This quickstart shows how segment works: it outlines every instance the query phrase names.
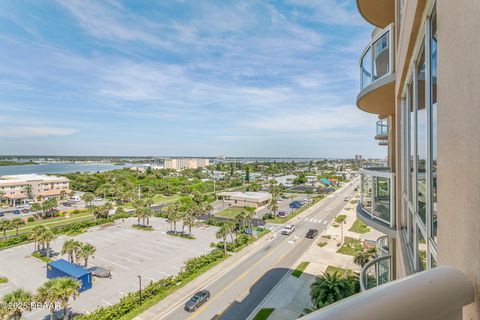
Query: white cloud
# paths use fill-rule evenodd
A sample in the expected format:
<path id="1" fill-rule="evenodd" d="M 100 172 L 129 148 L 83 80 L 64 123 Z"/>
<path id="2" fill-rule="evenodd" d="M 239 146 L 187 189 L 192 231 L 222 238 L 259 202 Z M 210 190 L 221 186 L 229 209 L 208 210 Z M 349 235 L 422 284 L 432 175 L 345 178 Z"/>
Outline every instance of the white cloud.
<path id="1" fill-rule="evenodd" d="M 60 136 L 67 136 L 75 134 L 79 130 L 71 128 L 52 127 L 46 126 L 8 126 L 0 128 L 0 137 L 9 138 L 26 138 L 37 137 Z"/>

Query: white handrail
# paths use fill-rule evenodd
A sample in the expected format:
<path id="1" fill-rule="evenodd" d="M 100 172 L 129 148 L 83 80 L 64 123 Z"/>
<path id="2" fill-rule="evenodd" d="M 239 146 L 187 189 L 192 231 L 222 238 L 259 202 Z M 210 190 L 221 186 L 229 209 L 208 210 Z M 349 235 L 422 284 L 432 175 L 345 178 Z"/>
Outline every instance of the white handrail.
<path id="1" fill-rule="evenodd" d="M 433 320 L 462 320 L 462 307 L 474 302 L 474 292 L 472 284 L 462 272 L 452 267 L 446 266 L 440 266 L 433 269 L 416 274 L 363 292 L 302 317 L 301 320 L 340 320 L 364 319 L 373 320 L 403 320 L 410 319 Z"/>

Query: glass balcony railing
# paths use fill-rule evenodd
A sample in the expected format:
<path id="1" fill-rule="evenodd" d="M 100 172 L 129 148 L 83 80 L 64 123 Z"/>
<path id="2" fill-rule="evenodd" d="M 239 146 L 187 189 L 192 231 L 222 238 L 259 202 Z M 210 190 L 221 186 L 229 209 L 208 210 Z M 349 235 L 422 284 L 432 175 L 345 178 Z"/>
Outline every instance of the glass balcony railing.
<path id="1" fill-rule="evenodd" d="M 362 269 L 360 276 L 360 286 L 362 291 L 367 290 L 372 288 L 386 283 L 392 281 L 391 260 L 389 236 L 383 236 L 377 239 L 376 250 L 376 258 L 365 265 Z"/>
<path id="2" fill-rule="evenodd" d="M 360 170 L 361 180 L 361 193 L 360 210 L 357 210 L 357 215 L 360 211 L 362 220 L 368 220 L 366 223 L 387 234 L 384 229 L 378 227 L 383 227 L 392 230 L 395 228 L 395 222 L 394 173 L 389 172 L 388 168 L 363 168 Z M 379 222 L 378 226 L 372 223 Z"/>
<path id="3" fill-rule="evenodd" d="M 388 124 L 386 119 L 383 119 L 376 122 L 376 137 L 377 139 L 380 137 L 384 136 L 388 136 Z"/>
<path id="4" fill-rule="evenodd" d="M 389 74 L 393 73 L 393 51 L 390 46 L 393 42 L 393 24 L 391 24 L 381 32 L 377 33 L 369 44 L 364 50 L 360 60 L 361 82 L 361 91 L 376 81 Z"/>

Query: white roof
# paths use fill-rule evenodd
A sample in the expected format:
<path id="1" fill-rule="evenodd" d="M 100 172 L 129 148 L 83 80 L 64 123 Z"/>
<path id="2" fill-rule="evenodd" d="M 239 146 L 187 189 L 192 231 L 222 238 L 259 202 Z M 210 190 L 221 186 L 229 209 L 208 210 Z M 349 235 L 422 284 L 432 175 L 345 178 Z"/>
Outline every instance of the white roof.
<path id="1" fill-rule="evenodd" d="M 18 175 L 9 175 L 1 176 L 0 179 L 0 184 L 7 183 L 18 183 L 36 181 L 64 181 L 68 180 L 67 178 L 63 177 L 52 176 L 36 174 L 22 174 Z"/>
<path id="2" fill-rule="evenodd" d="M 217 194 L 220 196 L 230 196 L 231 198 L 235 198 L 240 199 L 262 201 L 271 199 L 271 194 L 266 192 L 221 192 Z"/>

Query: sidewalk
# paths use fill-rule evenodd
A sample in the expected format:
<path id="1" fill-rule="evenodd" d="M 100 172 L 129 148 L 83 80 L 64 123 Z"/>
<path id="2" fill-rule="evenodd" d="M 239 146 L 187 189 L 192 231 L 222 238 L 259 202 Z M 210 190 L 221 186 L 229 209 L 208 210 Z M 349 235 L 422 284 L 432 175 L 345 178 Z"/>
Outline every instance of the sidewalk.
<path id="1" fill-rule="evenodd" d="M 335 252 L 340 248 L 337 245 L 341 237 L 341 226 L 336 226 L 334 221 L 323 234 L 317 237 L 311 246 L 297 262 L 295 266 L 297 266 L 303 261 L 308 261 L 309 264 L 300 277 L 297 278 L 288 273 L 260 304 L 248 319 L 253 319 L 260 309 L 267 308 L 275 309 L 268 319 L 283 320 L 291 320 L 296 319 L 305 312 L 305 309 L 311 307 L 310 293 L 310 286 L 320 274 L 326 271 L 329 266 L 360 272 L 360 267 L 353 262 L 353 256 L 343 254 Z M 370 232 L 363 234 L 356 233 L 349 230 L 354 223 L 356 219 L 355 205 L 348 203 L 338 215 L 345 214 L 347 217 L 344 226 L 344 236 L 361 239 L 375 240 L 383 234 L 370 227 Z M 316 244 L 321 242 L 327 243 L 322 247 Z"/>

